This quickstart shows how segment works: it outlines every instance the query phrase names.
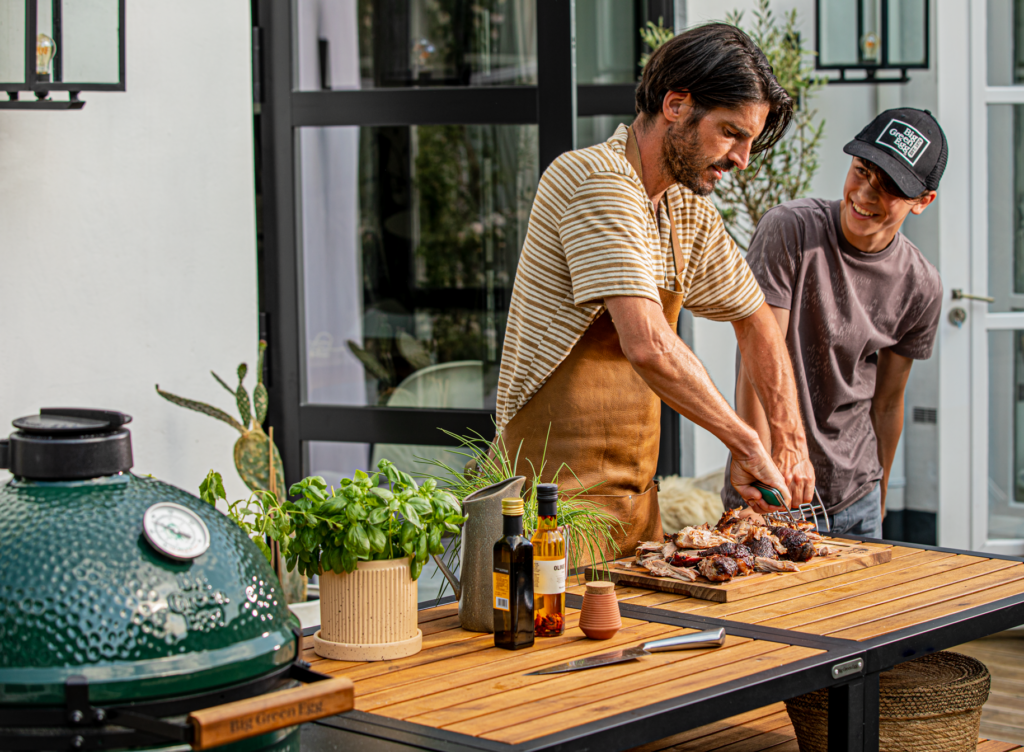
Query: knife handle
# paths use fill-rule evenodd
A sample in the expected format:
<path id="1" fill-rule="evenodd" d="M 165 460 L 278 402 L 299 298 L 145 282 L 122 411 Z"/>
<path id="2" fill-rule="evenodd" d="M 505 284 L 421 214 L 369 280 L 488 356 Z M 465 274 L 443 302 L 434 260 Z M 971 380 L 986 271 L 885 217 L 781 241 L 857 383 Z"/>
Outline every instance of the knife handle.
<path id="1" fill-rule="evenodd" d="M 724 627 L 713 629 L 645 643 L 642 647 L 646 651 L 651 653 L 683 649 L 690 649 L 720 647 L 724 644 L 726 635 Z"/>

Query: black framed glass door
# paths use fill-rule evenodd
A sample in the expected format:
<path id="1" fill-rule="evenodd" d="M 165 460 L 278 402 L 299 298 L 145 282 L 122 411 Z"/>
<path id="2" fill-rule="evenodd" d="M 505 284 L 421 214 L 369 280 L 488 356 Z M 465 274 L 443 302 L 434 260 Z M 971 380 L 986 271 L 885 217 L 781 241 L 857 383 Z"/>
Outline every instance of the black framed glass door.
<path id="1" fill-rule="evenodd" d="M 641 45 L 638 30 L 648 18 L 672 20 L 671 0 L 475 0 L 254 0 L 258 119 L 261 244 L 261 318 L 268 342 L 270 417 L 290 479 L 309 472 L 337 474 L 372 465 L 382 455 L 408 466 L 417 455 L 452 460 L 450 439 L 439 429 L 490 436 L 508 301 L 539 175 L 559 153 L 606 138 L 617 123 L 630 120 Z M 678 416 L 665 409 L 661 472 L 679 472 Z"/>

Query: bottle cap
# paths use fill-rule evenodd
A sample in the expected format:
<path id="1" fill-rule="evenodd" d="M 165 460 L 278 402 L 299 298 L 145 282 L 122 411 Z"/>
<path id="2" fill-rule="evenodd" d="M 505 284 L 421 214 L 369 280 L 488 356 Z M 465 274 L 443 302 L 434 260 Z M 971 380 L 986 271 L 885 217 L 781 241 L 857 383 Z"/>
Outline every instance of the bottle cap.
<path id="1" fill-rule="evenodd" d="M 610 581 L 601 580 L 599 581 L 591 581 L 586 583 L 586 594 L 602 595 L 614 593 L 615 589 L 615 584 Z"/>
<path id="2" fill-rule="evenodd" d="M 557 484 L 551 483 L 541 483 L 537 487 L 538 516 L 553 517 L 557 515 L 558 488 Z"/>
<path id="3" fill-rule="evenodd" d="M 502 501 L 502 514 L 505 516 L 522 516 L 524 504 L 522 498 L 504 498 Z"/>

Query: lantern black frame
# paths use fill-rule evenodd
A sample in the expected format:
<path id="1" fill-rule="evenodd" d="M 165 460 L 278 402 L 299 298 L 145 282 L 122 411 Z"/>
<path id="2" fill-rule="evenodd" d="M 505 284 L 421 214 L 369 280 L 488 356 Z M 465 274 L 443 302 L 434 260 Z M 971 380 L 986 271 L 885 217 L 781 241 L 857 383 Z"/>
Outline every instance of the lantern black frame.
<path id="1" fill-rule="evenodd" d="M 99 83 L 52 81 L 45 82 L 37 80 L 36 67 L 36 46 L 39 0 L 25 0 L 24 80 L 20 82 L 0 82 L 0 91 L 6 92 L 9 99 L 5 101 L 0 100 L 0 109 L 81 109 L 86 103 L 78 98 L 78 94 L 83 91 L 122 92 L 126 90 L 126 53 L 125 44 L 126 0 L 118 0 L 118 42 L 119 74 L 117 83 Z M 61 25 L 63 0 L 50 0 L 52 6 L 57 48 L 53 62 L 54 78 L 61 77 L 63 58 L 62 50 L 63 44 Z M 70 100 L 51 100 L 46 98 L 51 91 L 69 91 Z M 24 91 L 35 92 L 36 100 L 19 100 L 19 93 Z"/>
<path id="2" fill-rule="evenodd" d="M 888 59 L 889 45 L 889 28 L 888 18 L 889 0 L 880 0 L 879 16 L 881 45 L 880 46 L 880 63 L 833 64 L 823 63 L 819 54 L 815 54 L 815 69 L 826 71 L 833 70 L 839 73 L 839 78 L 829 78 L 828 84 L 860 84 L 905 83 L 909 82 L 908 70 L 922 70 L 930 68 L 930 54 L 931 2 L 927 0 L 924 4 L 924 62 L 919 64 L 907 64 L 891 65 Z M 822 39 L 821 16 L 821 0 L 815 0 L 815 47 L 820 52 Z M 857 42 L 863 37 L 863 18 L 864 0 L 855 0 L 857 7 Z M 880 71 L 900 71 L 899 78 L 879 77 L 875 74 Z M 859 78 L 847 78 L 846 72 L 852 70 L 864 70 L 864 76 Z M 860 53 L 860 46 L 858 42 L 858 56 Z"/>

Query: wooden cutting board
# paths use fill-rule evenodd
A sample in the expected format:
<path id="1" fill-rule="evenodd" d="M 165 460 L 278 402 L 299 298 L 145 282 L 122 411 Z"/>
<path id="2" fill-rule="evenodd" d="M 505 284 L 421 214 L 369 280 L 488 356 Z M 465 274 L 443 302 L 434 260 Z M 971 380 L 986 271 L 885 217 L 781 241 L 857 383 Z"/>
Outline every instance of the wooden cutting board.
<path id="1" fill-rule="evenodd" d="M 889 562 L 892 556 L 892 545 L 837 539 L 840 543 L 852 545 L 841 547 L 840 553 L 824 557 L 815 556 L 808 562 L 798 563 L 800 572 L 758 573 L 734 578 L 724 583 L 711 582 L 700 576 L 694 583 L 670 578 L 654 577 L 636 564 L 633 558 L 619 560 L 611 563 L 607 572 L 588 566 L 585 571 L 586 580 L 609 578 L 620 585 L 688 595 L 698 598 L 721 603 L 736 601 L 774 591 Z M 626 563 L 633 563 L 632 567 L 625 567 Z"/>

